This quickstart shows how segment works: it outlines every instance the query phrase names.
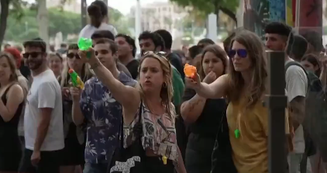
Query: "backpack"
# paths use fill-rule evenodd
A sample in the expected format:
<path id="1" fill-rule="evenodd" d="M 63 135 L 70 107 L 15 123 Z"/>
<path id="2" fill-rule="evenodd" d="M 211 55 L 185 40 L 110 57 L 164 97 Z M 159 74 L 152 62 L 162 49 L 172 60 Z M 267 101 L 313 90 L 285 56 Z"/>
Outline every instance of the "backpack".
<path id="1" fill-rule="evenodd" d="M 302 124 L 304 130 L 305 140 L 306 145 L 308 145 L 308 151 L 306 151 L 308 156 L 315 154 L 317 148 L 320 153 L 325 159 L 327 154 L 327 118 L 326 120 L 327 113 L 327 109 L 326 94 L 322 86 L 320 79 L 312 72 L 306 70 L 297 62 L 293 61 L 289 62 L 285 65 L 285 73 L 290 66 L 296 65 L 303 69 L 307 76 L 308 80 L 308 89 L 305 100 L 305 118 Z"/>

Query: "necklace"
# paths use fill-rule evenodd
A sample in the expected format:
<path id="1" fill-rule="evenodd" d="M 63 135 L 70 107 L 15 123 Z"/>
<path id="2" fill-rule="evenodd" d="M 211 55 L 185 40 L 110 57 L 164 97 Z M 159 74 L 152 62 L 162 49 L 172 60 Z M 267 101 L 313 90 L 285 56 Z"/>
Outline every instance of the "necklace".
<path id="1" fill-rule="evenodd" d="M 240 129 L 240 123 L 241 113 L 239 112 L 237 116 L 237 123 L 236 121 L 237 125 L 237 126 L 235 130 L 234 129 L 234 134 L 236 139 L 240 138 L 241 134 Z"/>

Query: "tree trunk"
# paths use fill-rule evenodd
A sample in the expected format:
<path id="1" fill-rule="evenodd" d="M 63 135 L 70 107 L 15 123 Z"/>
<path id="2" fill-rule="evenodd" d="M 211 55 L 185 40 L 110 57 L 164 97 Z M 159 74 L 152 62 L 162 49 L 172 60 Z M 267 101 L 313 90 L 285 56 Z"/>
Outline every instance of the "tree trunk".
<path id="1" fill-rule="evenodd" d="M 236 24 L 237 27 L 237 19 L 235 13 L 228 9 L 229 8 L 219 7 L 219 11 L 220 10 L 231 18 Z"/>
<path id="2" fill-rule="evenodd" d="M 49 43 L 48 26 L 48 14 L 46 4 L 46 0 L 38 0 L 38 11 L 37 18 L 39 26 L 39 35 L 47 44 L 47 50 L 49 50 Z"/>
<path id="3" fill-rule="evenodd" d="M 4 39 L 6 29 L 7 25 L 7 19 L 9 12 L 9 1 L 11 0 L 1 0 L 0 3 L 1 1 L 0 6 L 1 6 L 0 21 L 0 51 L 1 49 L 2 43 Z"/>
<path id="4" fill-rule="evenodd" d="M 87 1 L 85 0 L 81 0 L 81 25 L 82 23 L 81 29 L 83 29 L 87 24 Z"/>

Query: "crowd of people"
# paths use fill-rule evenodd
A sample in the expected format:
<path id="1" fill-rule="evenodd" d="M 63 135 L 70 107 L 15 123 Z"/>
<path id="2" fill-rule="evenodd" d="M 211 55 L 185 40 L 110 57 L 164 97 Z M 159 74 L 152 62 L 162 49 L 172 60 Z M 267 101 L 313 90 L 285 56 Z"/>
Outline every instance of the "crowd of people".
<path id="1" fill-rule="evenodd" d="M 292 28 L 281 22 L 270 22 L 265 29 L 265 44 L 256 34 L 239 28 L 225 40 L 223 49 L 210 39 L 203 39 L 186 51 L 172 50 L 172 37 L 170 32 L 162 29 L 155 31 L 145 31 L 138 36 L 141 50 L 140 58 L 137 58 L 135 40 L 128 35 L 117 33 L 116 29 L 107 23 L 107 7 L 102 1 L 96 1 L 87 9 L 92 22 L 80 32 L 80 37 L 91 38 L 94 46 L 86 51 L 79 50 L 78 44 L 71 44 L 56 53 L 48 53 L 46 43 L 40 38 L 32 39 L 23 43 L 23 50 L 9 45 L 0 54 L 0 173 L 114 173 L 118 172 L 147 173 L 269 173 L 268 142 L 269 120 L 268 109 L 263 103 L 264 97 L 268 92 L 268 74 L 265 50 L 284 51 L 286 55 L 285 66 L 286 95 L 288 100 L 285 122 L 286 146 L 286 173 L 325 173 L 327 160 L 326 77 L 327 73 L 326 54 L 314 33 L 302 35 L 293 33 Z M 197 67 L 197 75 L 193 77 L 186 77 L 183 68 L 186 63 Z M 85 84 L 83 88 L 75 86 L 69 73 L 70 69 L 74 70 Z"/>

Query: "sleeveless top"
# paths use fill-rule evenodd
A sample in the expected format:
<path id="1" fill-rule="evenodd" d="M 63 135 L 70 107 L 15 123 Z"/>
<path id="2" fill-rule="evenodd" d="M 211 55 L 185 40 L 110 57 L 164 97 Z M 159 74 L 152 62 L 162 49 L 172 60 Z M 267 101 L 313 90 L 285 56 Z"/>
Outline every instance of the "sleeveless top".
<path id="1" fill-rule="evenodd" d="M 0 152 L 16 152 L 21 150 L 21 146 L 18 134 L 18 125 L 23 107 L 24 106 L 24 102 L 20 103 L 13 117 L 10 121 L 6 122 L 3 119 L 1 115 L 0 118 Z M 7 103 L 7 99 L 6 96 L 9 89 L 15 84 L 13 84 L 7 88 L 4 93 L 1 97 L 1 99 L 4 105 L 8 104 Z"/>
<path id="2" fill-rule="evenodd" d="M 139 109 L 142 109 L 141 121 L 143 133 L 141 138 L 143 149 L 151 149 L 155 154 L 160 156 L 164 156 L 173 161 L 177 161 L 178 157 L 178 152 L 176 135 L 175 122 L 175 118 L 176 114 L 174 105 L 171 103 L 170 110 L 170 115 L 167 113 L 165 113 L 161 116 L 152 115 L 148 108 L 143 103 L 136 113 L 135 118 L 129 126 L 124 125 L 124 149 L 131 145 L 138 135 L 133 133 L 133 128 L 139 120 Z"/>

